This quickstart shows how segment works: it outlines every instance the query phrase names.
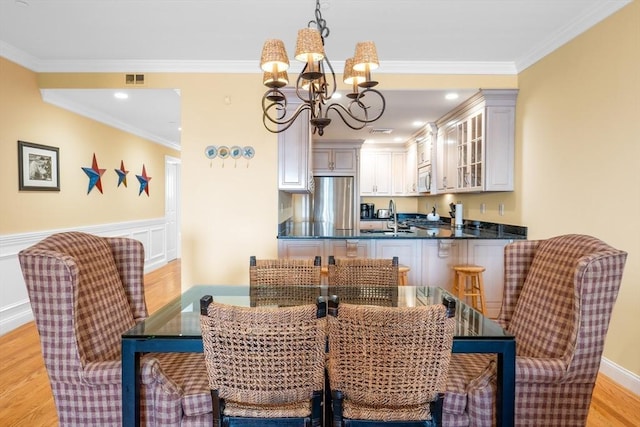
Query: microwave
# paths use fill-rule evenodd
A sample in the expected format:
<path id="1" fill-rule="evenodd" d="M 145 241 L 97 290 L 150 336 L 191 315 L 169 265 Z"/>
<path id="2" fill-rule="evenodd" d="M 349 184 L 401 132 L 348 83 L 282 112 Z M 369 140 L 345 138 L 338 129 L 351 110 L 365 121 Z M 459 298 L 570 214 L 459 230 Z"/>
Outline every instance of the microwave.
<path id="1" fill-rule="evenodd" d="M 423 167 L 418 170 L 418 193 L 431 193 L 432 178 L 431 165 L 428 165 Z"/>

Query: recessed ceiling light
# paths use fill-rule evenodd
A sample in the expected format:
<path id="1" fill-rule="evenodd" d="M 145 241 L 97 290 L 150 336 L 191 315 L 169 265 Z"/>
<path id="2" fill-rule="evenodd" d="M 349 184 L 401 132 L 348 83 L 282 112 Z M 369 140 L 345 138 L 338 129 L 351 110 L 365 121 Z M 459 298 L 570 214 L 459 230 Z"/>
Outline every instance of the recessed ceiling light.
<path id="1" fill-rule="evenodd" d="M 116 99 L 128 99 L 129 95 L 127 93 L 123 92 L 117 92 L 113 94 Z"/>
<path id="2" fill-rule="evenodd" d="M 394 140 L 396 142 L 402 142 L 403 140 L 403 138 L 401 137 L 395 137 Z"/>
<path id="3" fill-rule="evenodd" d="M 450 100 L 454 100 L 459 98 L 459 97 L 458 93 L 455 93 L 451 92 L 453 93 L 448 93 L 445 95 L 445 99 Z"/>
<path id="4" fill-rule="evenodd" d="M 338 99 L 342 98 L 342 94 L 338 92 L 336 92 L 332 95 L 331 99 Z"/>
<path id="5" fill-rule="evenodd" d="M 415 127 L 419 127 L 425 125 L 425 122 L 423 121 L 415 121 L 411 124 Z"/>

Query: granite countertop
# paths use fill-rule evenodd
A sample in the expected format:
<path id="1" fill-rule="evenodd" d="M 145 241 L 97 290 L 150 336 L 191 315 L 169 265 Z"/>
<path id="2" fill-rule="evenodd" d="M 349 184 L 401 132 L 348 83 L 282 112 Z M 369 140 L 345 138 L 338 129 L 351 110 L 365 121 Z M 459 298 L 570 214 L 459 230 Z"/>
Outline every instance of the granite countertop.
<path id="1" fill-rule="evenodd" d="M 439 221 L 427 221 L 425 215 L 407 214 L 398 214 L 399 230 L 397 236 L 391 229 L 379 230 L 335 230 L 332 223 L 300 222 L 287 221 L 281 224 L 279 228 L 278 239 L 304 239 L 308 238 L 329 239 L 459 239 L 515 239 L 523 240 L 527 238 L 527 227 L 477 221 L 465 220 L 464 227 L 458 230 L 450 225 L 450 218 L 443 218 Z M 370 219 L 374 221 L 385 221 L 381 219 Z"/>

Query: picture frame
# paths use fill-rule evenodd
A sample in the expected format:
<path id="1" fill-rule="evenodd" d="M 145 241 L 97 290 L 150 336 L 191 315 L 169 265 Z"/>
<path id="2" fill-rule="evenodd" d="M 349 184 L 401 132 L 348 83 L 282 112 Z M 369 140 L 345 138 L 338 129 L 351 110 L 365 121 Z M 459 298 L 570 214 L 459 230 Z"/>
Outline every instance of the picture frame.
<path id="1" fill-rule="evenodd" d="M 18 162 L 19 184 L 19 191 L 60 191 L 60 171 L 59 148 L 55 147 L 32 143 L 24 141 L 18 141 Z"/>

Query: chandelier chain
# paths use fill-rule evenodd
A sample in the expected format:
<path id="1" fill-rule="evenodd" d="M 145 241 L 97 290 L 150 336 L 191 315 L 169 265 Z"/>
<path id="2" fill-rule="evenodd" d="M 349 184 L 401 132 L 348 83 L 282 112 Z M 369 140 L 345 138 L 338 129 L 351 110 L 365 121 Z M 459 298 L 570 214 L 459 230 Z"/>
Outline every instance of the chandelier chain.
<path id="1" fill-rule="evenodd" d="M 321 10 L 320 1 L 316 0 L 315 19 L 308 22 L 308 26 L 310 27 L 314 24 L 319 31 L 324 45 L 324 38 L 328 37 L 330 33 L 326 20 L 322 18 L 322 14 Z"/>

